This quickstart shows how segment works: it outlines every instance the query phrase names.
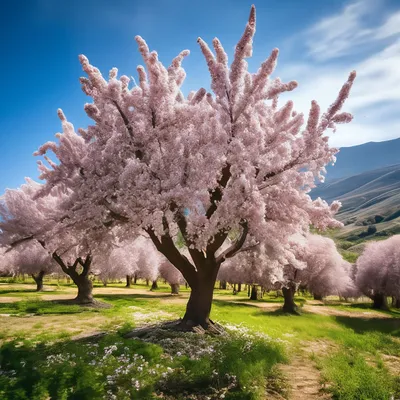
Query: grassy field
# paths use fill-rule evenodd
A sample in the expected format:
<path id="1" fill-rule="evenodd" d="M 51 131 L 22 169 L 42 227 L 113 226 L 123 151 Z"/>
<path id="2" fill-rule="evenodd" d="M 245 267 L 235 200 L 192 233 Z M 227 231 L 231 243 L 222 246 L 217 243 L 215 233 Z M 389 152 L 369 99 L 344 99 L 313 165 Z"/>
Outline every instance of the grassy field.
<path id="1" fill-rule="evenodd" d="M 171 296 L 167 284 L 152 292 L 144 285 L 136 285 L 128 289 L 123 284 L 95 285 L 95 298 L 110 307 L 90 308 L 68 304 L 68 299 L 75 297 L 75 286 L 49 281 L 45 281 L 45 292 L 35 293 L 33 284 L 3 280 L 0 284 L 0 400 L 93 399 L 270 399 L 400 399 L 400 311 L 382 312 L 372 310 L 367 302 L 343 303 L 332 299 L 324 303 L 305 297 L 295 298 L 301 306 L 301 316 L 284 315 L 280 310 L 282 299 L 273 293 L 258 301 L 250 301 L 244 291 L 234 296 L 230 290 L 216 290 L 211 319 L 224 325 L 229 335 L 217 337 L 172 333 L 168 334 L 157 332 L 145 341 L 124 338 L 124 334 L 135 327 L 154 322 L 175 319 L 183 315 L 189 291 L 182 287 L 180 296 Z"/>

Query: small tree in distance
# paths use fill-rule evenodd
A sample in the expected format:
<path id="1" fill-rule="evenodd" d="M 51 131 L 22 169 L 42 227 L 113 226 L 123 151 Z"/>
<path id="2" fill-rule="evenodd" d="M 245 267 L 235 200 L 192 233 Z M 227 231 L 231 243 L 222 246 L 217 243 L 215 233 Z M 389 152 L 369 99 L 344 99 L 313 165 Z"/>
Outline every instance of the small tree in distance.
<path id="1" fill-rule="evenodd" d="M 392 296 L 400 300 L 400 235 L 396 235 L 386 240 L 368 243 L 363 252 L 356 262 L 356 284 L 360 291 L 373 300 L 373 308 L 388 310 L 387 296 Z"/>

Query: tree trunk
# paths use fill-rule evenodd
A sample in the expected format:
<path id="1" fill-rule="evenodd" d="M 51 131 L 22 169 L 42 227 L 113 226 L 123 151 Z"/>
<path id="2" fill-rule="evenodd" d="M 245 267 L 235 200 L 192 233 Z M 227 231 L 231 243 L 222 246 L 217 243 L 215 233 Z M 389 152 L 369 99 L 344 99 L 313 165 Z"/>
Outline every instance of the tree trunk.
<path id="1" fill-rule="evenodd" d="M 93 291 L 93 285 L 91 280 L 86 276 L 79 275 L 76 279 L 75 277 L 74 283 L 77 285 L 78 289 L 78 294 L 76 298 L 75 299 L 77 303 L 82 304 L 89 304 L 94 302 L 92 291 Z"/>
<path id="2" fill-rule="evenodd" d="M 171 288 L 171 294 L 177 294 L 175 295 L 179 294 L 179 284 L 170 284 Z"/>
<path id="3" fill-rule="evenodd" d="M 85 260 L 83 260 L 79 256 L 72 265 L 67 265 L 55 251 L 52 255 L 53 259 L 60 265 L 63 271 L 68 277 L 72 279 L 75 284 L 78 288 L 78 294 L 76 298 L 75 297 L 75 302 L 79 304 L 90 304 L 94 302 L 92 291 L 93 291 L 93 282 L 89 278 L 90 269 L 91 267 L 92 257 L 90 253 L 86 256 Z M 78 264 L 82 266 L 83 269 L 80 274 L 77 270 Z"/>
<path id="4" fill-rule="evenodd" d="M 241 292 L 241 283 L 238 283 L 237 292 Z"/>
<path id="5" fill-rule="evenodd" d="M 146 279 L 146 286 L 149 286 L 149 281 L 150 280 Z"/>
<path id="6" fill-rule="evenodd" d="M 220 281 L 220 285 L 219 288 L 223 290 L 226 290 L 227 288 L 227 282 L 225 281 Z"/>
<path id="7" fill-rule="evenodd" d="M 157 280 L 154 280 L 152 283 L 151 289 L 150 290 L 152 291 L 158 289 Z"/>
<path id="8" fill-rule="evenodd" d="M 373 305 L 372 307 L 376 309 L 387 310 L 389 310 L 389 307 L 387 301 L 387 297 L 383 294 L 381 293 L 377 293 L 372 297 L 373 301 Z"/>
<path id="9" fill-rule="evenodd" d="M 282 287 L 282 292 L 284 297 L 284 301 L 283 310 L 285 312 L 293 314 L 297 314 L 297 306 L 294 301 L 295 287 L 295 285 L 289 285 L 289 287 Z"/>
<path id="10" fill-rule="evenodd" d="M 137 280 L 138 278 L 136 273 L 135 272 L 133 279 L 133 284 L 137 285 L 135 284 L 137 284 Z"/>
<path id="11" fill-rule="evenodd" d="M 188 289 L 188 284 L 189 283 L 185 282 L 185 288 Z"/>
<path id="12" fill-rule="evenodd" d="M 36 276 L 33 274 L 32 273 L 32 278 L 33 278 L 37 286 L 36 289 L 36 291 L 43 291 L 43 278 L 45 274 L 45 272 L 44 271 L 40 271 Z"/>
<path id="13" fill-rule="evenodd" d="M 318 300 L 322 301 L 323 300 L 323 296 L 317 293 L 314 293 L 313 296 L 314 300 Z"/>
<path id="14" fill-rule="evenodd" d="M 259 300 L 260 296 L 259 291 L 257 285 L 253 285 L 251 289 L 250 301 L 251 300 Z"/>
<path id="15" fill-rule="evenodd" d="M 233 294 L 236 295 L 237 294 L 236 285 L 237 284 L 233 284 Z"/>
<path id="16" fill-rule="evenodd" d="M 126 286 L 124 287 L 130 288 L 131 286 L 132 280 L 132 276 L 130 275 L 126 275 Z"/>
<path id="17" fill-rule="evenodd" d="M 199 325 L 206 329 L 212 324 L 209 318 L 211 310 L 213 296 L 213 292 L 216 279 L 217 272 L 211 271 L 211 274 L 201 274 L 199 270 L 197 282 L 191 288 L 191 292 L 184 317 L 182 321 L 184 325 L 191 327 Z"/>
<path id="18" fill-rule="evenodd" d="M 250 285 L 247 285 L 247 289 L 248 293 L 247 296 L 250 297 L 250 293 L 251 289 Z"/>
<path id="19" fill-rule="evenodd" d="M 395 301 L 394 307 L 400 309 L 400 296 L 398 297 L 396 297 L 396 303 Z"/>

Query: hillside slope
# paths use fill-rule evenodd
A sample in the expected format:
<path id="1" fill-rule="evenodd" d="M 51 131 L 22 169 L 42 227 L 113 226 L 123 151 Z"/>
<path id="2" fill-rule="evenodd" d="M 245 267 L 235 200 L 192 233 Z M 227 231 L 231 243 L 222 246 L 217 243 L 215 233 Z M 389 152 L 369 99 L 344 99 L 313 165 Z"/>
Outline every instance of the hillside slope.
<path id="1" fill-rule="evenodd" d="M 311 195 L 313 198 L 320 197 L 329 202 L 334 200 L 338 200 L 343 204 L 336 218 L 346 224 L 345 228 L 341 230 L 340 237 L 347 237 L 362 234 L 366 232 L 366 226 L 374 224 L 377 230 L 378 236 L 386 234 L 400 233 L 400 164 L 362 173 L 351 177 L 340 179 L 320 185 L 312 191 Z"/>
<path id="2" fill-rule="evenodd" d="M 337 179 L 356 175 L 368 171 L 378 169 L 400 163 L 400 138 L 381 142 L 371 142 L 356 146 L 346 147 L 342 147 L 337 155 L 337 163 L 333 166 L 328 166 L 327 171 L 327 181 L 332 181 Z"/>

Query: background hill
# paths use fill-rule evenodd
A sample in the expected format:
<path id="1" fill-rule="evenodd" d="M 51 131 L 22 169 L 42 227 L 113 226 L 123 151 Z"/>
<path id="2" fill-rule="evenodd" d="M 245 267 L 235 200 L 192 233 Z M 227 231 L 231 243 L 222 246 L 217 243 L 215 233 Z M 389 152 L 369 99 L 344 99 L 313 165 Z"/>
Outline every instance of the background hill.
<path id="1" fill-rule="evenodd" d="M 372 142 L 358 146 L 343 148 L 338 155 L 337 165 L 328 168 L 326 183 L 320 185 L 311 192 L 311 198 L 321 197 L 329 203 L 336 199 L 342 203 L 342 207 L 336 217 L 346 226 L 332 234 L 334 237 L 341 240 L 350 241 L 346 246 L 346 250 L 357 250 L 361 242 L 370 239 L 382 239 L 393 234 L 400 234 L 400 139 L 376 143 Z"/>
<path id="2" fill-rule="evenodd" d="M 400 138 L 381 142 L 371 142 L 356 146 L 339 148 L 341 149 L 337 156 L 337 161 L 335 165 L 327 167 L 327 181 L 331 181 L 340 178 L 347 177 L 368 171 L 400 163 Z"/>

